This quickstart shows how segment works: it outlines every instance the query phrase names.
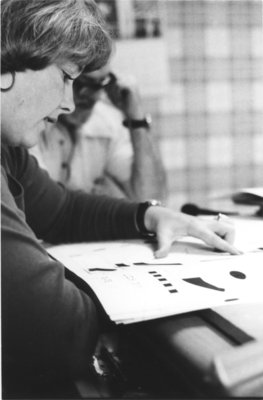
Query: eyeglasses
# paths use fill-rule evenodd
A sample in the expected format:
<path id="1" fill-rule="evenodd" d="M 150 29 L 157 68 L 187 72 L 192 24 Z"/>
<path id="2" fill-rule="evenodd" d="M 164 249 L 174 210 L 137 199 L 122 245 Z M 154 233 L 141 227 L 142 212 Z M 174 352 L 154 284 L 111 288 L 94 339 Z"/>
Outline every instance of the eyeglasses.
<path id="1" fill-rule="evenodd" d="M 111 84 L 116 82 L 117 80 L 116 76 L 111 72 L 101 80 L 96 80 L 90 77 L 89 77 L 84 74 L 79 76 L 78 80 L 81 85 L 86 86 L 95 91 L 96 91 L 104 89 Z"/>

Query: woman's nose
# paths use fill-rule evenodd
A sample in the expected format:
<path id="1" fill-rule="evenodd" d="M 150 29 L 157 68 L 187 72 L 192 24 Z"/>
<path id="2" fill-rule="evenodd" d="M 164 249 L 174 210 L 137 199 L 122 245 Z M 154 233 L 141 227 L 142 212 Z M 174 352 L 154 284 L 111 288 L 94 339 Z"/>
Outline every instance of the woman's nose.
<path id="1" fill-rule="evenodd" d="M 75 105 L 73 95 L 73 87 L 72 83 L 70 83 L 66 85 L 65 84 L 64 95 L 61 105 L 61 109 L 62 109 L 64 113 L 72 113 L 75 109 Z"/>

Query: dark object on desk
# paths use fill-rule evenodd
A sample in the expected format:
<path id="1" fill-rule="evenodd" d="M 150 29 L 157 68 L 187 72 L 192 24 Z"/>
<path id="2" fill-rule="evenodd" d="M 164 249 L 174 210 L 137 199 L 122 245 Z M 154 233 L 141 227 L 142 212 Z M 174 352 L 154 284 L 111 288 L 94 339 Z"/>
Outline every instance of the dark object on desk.
<path id="1" fill-rule="evenodd" d="M 256 205 L 263 206 L 263 197 L 260 195 L 247 191 L 242 191 L 232 195 L 232 201 L 237 204 L 252 205 Z"/>
<path id="2" fill-rule="evenodd" d="M 201 208 L 194 204 L 190 203 L 187 203 L 181 207 L 181 211 L 184 213 L 195 216 L 200 215 L 217 215 L 221 213 L 226 215 L 235 216 L 233 215 L 238 215 L 238 213 L 233 211 L 234 212 L 228 212 L 224 211 L 216 210 Z"/>
<path id="3" fill-rule="evenodd" d="M 263 217 L 263 198 L 261 194 L 253 193 L 253 190 L 247 190 L 241 191 L 236 193 L 232 195 L 232 200 L 235 204 L 248 205 L 255 206 L 259 206 L 259 208 L 254 215 L 258 216 Z"/>

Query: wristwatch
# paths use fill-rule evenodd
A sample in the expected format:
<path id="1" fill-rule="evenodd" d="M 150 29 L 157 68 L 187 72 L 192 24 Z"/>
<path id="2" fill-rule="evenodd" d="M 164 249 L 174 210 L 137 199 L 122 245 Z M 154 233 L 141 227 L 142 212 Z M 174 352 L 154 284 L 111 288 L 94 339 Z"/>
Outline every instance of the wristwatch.
<path id="1" fill-rule="evenodd" d="M 150 237 L 154 237 L 157 235 L 153 232 L 151 232 L 145 228 L 144 220 L 145 214 L 148 208 L 152 206 L 162 206 L 162 204 L 159 200 L 151 199 L 153 200 L 148 200 L 139 204 L 137 211 L 136 218 L 136 223 L 138 231 L 144 236 Z"/>
<path id="2" fill-rule="evenodd" d="M 123 121 L 123 125 L 128 128 L 131 129 L 143 128 L 148 129 L 150 128 L 152 121 L 151 115 L 146 113 L 145 118 L 139 120 L 133 119 L 126 119 Z"/>

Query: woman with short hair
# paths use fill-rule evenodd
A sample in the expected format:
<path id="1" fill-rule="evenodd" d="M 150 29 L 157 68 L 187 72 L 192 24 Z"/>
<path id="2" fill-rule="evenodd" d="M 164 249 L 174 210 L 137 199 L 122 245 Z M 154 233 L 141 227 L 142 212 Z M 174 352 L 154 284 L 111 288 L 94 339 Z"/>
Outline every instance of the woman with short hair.
<path id="1" fill-rule="evenodd" d="M 71 192 L 50 179 L 47 173 L 40 169 L 35 159 L 28 154 L 27 148 L 35 145 L 42 129 L 57 120 L 59 114 L 72 112 L 74 108 L 72 89 L 72 82 L 80 73 L 83 67 L 96 70 L 106 63 L 111 52 L 111 40 L 93 0 L 1 0 L 2 45 L 1 76 L 2 108 L 2 162 L 1 200 L 2 214 L 2 381 L 4 398 L 18 398 L 63 397 L 66 383 L 87 373 L 100 329 L 104 319 L 99 313 L 91 297 L 76 286 L 65 276 L 64 266 L 49 257 L 40 239 L 53 244 L 58 243 L 127 238 L 138 238 L 149 232 L 155 232 L 159 243 L 158 257 L 167 254 L 173 240 L 184 235 L 191 235 L 205 240 L 209 245 L 234 254 L 239 253 L 233 246 L 233 228 L 228 222 L 212 221 L 205 223 L 195 218 L 160 207 L 155 207 L 145 203 L 140 204 L 77 192 Z"/>

